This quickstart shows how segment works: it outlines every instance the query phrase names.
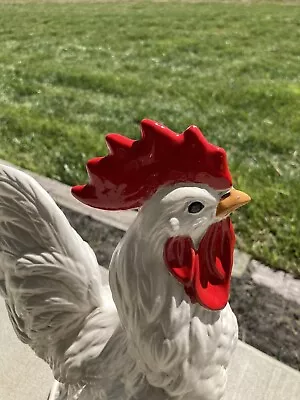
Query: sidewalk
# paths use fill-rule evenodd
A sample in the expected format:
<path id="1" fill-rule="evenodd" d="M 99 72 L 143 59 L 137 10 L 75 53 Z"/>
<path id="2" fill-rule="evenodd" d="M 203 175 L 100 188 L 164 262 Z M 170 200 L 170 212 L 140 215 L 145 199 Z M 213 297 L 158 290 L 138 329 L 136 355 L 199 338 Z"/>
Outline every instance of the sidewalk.
<path id="1" fill-rule="evenodd" d="M 16 336 L 9 320 L 3 299 L 0 297 L 0 319 L 1 323 L 0 336 L 0 400 L 46 400 L 53 381 L 52 372 L 45 362 L 35 356 L 33 352 L 30 348 L 19 341 Z"/>
<path id="2" fill-rule="evenodd" d="M 290 368 L 259 351 L 239 341 L 237 350 L 234 354 L 229 371 L 229 377 L 227 391 L 224 400 L 299 400 L 300 388 L 300 373 Z M 1 322 L 0 339 L 0 400 L 46 400 L 53 381 L 52 373 L 46 363 L 36 357 L 29 347 L 20 342 L 13 331 L 3 301 L 0 299 L 0 318 Z"/>

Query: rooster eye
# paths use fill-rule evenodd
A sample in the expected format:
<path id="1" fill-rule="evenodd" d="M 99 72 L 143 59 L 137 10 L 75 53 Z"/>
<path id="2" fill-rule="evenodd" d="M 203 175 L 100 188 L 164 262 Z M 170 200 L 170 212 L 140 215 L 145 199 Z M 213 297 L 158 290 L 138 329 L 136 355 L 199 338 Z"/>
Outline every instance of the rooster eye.
<path id="1" fill-rule="evenodd" d="M 204 206 L 201 202 L 197 201 L 196 202 L 192 202 L 188 207 L 188 212 L 193 214 L 198 213 L 204 208 Z"/>
<path id="2" fill-rule="evenodd" d="M 221 200 L 223 200 L 230 196 L 230 191 L 229 191 L 225 193 L 221 196 Z"/>

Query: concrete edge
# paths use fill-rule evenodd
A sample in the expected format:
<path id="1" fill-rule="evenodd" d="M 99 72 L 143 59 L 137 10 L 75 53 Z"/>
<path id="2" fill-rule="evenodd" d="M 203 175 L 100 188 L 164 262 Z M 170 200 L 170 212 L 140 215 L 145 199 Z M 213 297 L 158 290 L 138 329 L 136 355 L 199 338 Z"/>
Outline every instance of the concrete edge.
<path id="1" fill-rule="evenodd" d="M 272 357 L 258 349 L 240 340 L 238 340 L 238 345 L 240 348 L 244 348 L 247 352 L 251 352 L 256 358 L 263 358 L 270 361 L 274 367 L 278 367 L 290 374 L 294 374 L 295 378 L 299 380 L 300 373 L 299 371 L 281 362 L 273 357 Z"/>
<path id="2" fill-rule="evenodd" d="M 90 217 L 97 221 L 107 224 L 121 230 L 126 231 L 132 223 L 137 215 L 136 211 L 131 210 L 119 211 L 105 211 L 89 207 L 84 205 L 75 199 L 71 194 L 69 186 L 55 180 L 41 176 L 35 173 L 12 164 L 6 161 L 0 159 L 0 164 L 7 165 L 19 169 L 35 178 L 41 185 L 54 199 L 57 203 L 61 206 Z M 234 257 L 233 276 L 240 279 L 248 270 L 254 282 L 259 285 L 266 286 L 286 299 L 300 304 L 300 279 L 295 279 L 291 274 L 280 271 L 275 271 L 255 260 L 248 254 L 235 248 Z"/>

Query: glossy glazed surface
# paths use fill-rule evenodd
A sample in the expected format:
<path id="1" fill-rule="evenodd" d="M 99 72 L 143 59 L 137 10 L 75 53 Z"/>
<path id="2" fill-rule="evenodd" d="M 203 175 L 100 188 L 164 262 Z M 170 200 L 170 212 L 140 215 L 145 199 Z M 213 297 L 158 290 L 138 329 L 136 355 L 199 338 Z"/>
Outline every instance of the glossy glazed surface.
<path id="1" fill-rule="evenodd" d="M 90 182 L 86 185 L 73 187 L 72 192 L 77 199 L 90 206 L 108 210 L 119 210 L 139 207 L 156 192 L 159 187 L 182 182 L 190 182 L 206 184 L 215 189 L 224 190 L 231 186 L 231 176 L 227 165 L 226 154 L 222 148 L 213 145 L 207 141 L 197 126 L 190 126 L 183 134 L 178 134 L 157 122 L 145 119 L 141 123 L 141 139 L 135 141 L 117 134 L 110 134 L 105 137 L 110 152 L 108 156 L 91 159 L 87 165 Z"/>
<path id="2" fill-rule="evenodd" d="M 56 378 L 62 383 L 60 399 L 77 400 L 172 400 L 220 400 L 225 392 L 228 364 L 237 341 L 237 323 L 228 303 L 229 289 L 234 242 L 234 234 L 228 214 L 248 201 L 250 197 L 233 189 L 225 151 L 207 142 L 198 128 L 192 125 L 182 134 L 177 134 L 154 121 L 144 120 L 142 124 L 142 138 L 137 142 L 118 135 L 108 135 L 109 156 L 91 160 L 88 164 L 90 184 L 73 188 L 73 194 L 84 203 L 94 207 L 113 210 L 140 207 L 137 217 L 115 250 L 110 264 L 109 285 L 102 282 L 96 258 L 92 250 L 71 227 L 63 214 L 50 197 L 32 178 L 10 167 L 0 166 L 0 248 L 1 254 L 0 273 L 1 293 L 5 300 L 10 319 L 18 337 L 50 365 Z"/>
<path id="3" fill-rule="evenodd" d="M 208 309 L 217 310 L 224 308 L 229 298 L 230 282 L 233 260 L 233 254 L 235 239 L 232 222 L 228 219 L 216 223 L 210 226 L 201 241 L 198 249 L 195 249 L 191 238 L 187 236 L 176 236 L 169 239 L 166 244 L 164 255 L 166 263 L 170 271 L 184 286 L 186 292 L 193 303 L 198 302 Z"/>

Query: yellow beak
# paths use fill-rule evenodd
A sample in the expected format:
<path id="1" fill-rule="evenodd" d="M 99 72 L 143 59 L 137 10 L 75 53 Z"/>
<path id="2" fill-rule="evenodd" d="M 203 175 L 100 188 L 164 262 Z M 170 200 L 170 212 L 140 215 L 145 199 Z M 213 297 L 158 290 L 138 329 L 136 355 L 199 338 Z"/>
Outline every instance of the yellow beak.
<path id="1" fill-rule="evenodd" d="M 243 192 L 232 188 L 228 194 L 222 199 L 220 201 L 217 207 L 216 214 L 216 216 L 222 218 L 227 216 L 232 212 L 239 208 L 240 207 L 246 204 L 251 200 L 250 196 Z"/>

